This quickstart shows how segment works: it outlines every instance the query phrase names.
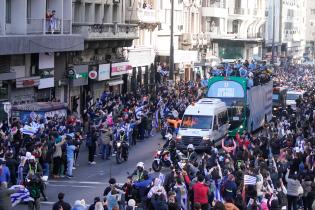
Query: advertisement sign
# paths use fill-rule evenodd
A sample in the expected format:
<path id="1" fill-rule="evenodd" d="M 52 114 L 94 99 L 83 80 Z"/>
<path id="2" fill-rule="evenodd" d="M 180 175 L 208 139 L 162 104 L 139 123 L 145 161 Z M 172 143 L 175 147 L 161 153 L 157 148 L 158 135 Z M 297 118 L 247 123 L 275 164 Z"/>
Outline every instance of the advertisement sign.
<path id="1" fill-rule="evenodd" d="M 41 69 L 49 69 L 54 68 L 54 53 L 39 53 L 39 64 L 38 68 Z"/>
<path id="2" fill-rule="evenodd" d="M 38 89 L 42 89 L 54 87 L 54 77 L 50 77 L 52 78 L 46 78 L 40 79 Z"/>
<path id="3" fill-rule="evenodd" d="M 113 63 L 112 65 L 111 72 L 111 76 L 114 76 L 126 74 L 129 72 L 127 71 L 132 69 L 132 66 L 128 63 L 130 62 L 122 62 L 120 63 Z"/>
<path id="4" fill-rule="evenodd" d="M 101 81 L 110 79 L 110 64 L 101 64 L 98 66 L 98 70 L 97 81 Z"/>
<path id="5" fill-rule="evenodd" d="M 16 88 L 20 88 L 31 87 L 37 86 L 39 85 L 40 77 L 38 76 L 34 76 L 36 77 L 32 77 L 22 78 L 16 79 Z"/>

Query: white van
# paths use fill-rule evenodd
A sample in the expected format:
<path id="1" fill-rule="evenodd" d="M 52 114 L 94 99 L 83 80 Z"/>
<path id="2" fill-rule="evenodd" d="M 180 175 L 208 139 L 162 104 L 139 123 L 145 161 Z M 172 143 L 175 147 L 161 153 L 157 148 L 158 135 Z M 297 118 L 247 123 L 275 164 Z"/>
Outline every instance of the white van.
<path id="1" fill-rule="evenodd" d="M 289 90 L 287 93 L 286 100 L 286 105 L 288 106 L 290 105 L 293 110 L 296 110 L 296 101 L 300 96 L 302 99 L 304 92 L 304 91 Z"/>
<path id="2" fill-rule="evenodd" d="M 176 136 L 177 144 L 177 149 L 184 150 L 190 144 L 194 145 L 195 149 L 200 150 L 204 150 L 209 149 L 210 143 L 214 142 L 216 145 L 219 144 L 219 140 L 223 138 L 228 132 L 229 125 L 228 118 L 228 112 L 226 104 L 219 99 L 208 98 L 204 98 L 199 100 L 196 104 L 192 104 L 187 107 L 184 113 L 177 137 Z"/>

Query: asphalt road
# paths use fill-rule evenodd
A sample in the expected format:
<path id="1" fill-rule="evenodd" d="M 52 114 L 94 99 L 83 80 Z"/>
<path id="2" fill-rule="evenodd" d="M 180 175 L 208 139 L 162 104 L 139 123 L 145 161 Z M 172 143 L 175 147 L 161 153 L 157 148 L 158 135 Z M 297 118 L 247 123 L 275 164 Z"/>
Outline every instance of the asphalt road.
<path id="1" fill-rule="evenodd" d="M 74 177 L 71 179 L 64 178 L 56 180 L 49 180 L 47 186 L 46 193 L 48 198 L 48 202 L 41 202 L 41 210 L 51 210 L 53 203 L 57 201 L 57 194 L 61 192 L 65 193 L 65 201 L 69 202 L 72 206 L 76 200 L 85 199 L 86 203 L 89 204 L 93 203 L 94 197 L 103 195 L 103 192 L 106 186 L 108 186 L 108 181 L 110 177 L 114 177 L 118 183 L 125 183 L 127 176 L 127 172 L 131 172 L 135 169 L 137 162 L 143 161 L 146 169 L 151 168 L 154 153 L 157 148 L 159 143 L 163 143 L 160 134 L 157 134 L 153 137 L 149 138 L 137 143 L 138 144 L 130 149 L 129 160 L 119 165 L 116 164 L 115 156 L 110 159 L 112 160 L 103 160 L 96 156 L 96 165 L 88 165 L 88 153 L 85 147 L 81 148 L 79 156 L 79 165 L 73 172 Z M 19 205 L 13 209 L 16 210 L 24 210 L 28 209 L 26 205 Z"/>

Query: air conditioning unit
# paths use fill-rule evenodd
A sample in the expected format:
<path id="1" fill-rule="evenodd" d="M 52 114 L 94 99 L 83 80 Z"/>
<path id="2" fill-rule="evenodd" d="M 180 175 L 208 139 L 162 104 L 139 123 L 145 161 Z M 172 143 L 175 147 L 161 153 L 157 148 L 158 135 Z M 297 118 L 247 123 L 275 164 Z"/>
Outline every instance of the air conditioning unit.
<path id="1" fill-rule="evenodd" d="M 115 4 L 119 4 L 120 2 L 120 0 L 113 0 L 114 5 Z"/>

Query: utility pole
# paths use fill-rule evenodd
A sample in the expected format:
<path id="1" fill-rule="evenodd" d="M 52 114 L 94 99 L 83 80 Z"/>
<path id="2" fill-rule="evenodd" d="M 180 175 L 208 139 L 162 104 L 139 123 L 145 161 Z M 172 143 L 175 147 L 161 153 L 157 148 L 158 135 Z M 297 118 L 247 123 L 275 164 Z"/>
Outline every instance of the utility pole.
<path id="1" fill-rule="evenodd" d="M 275 54 L 275 1 L 277 0 L 272 0 L 273 4 L 272 2 L 273 6 L 273 27 L 272 31 L 273 29 L 272 34 L 273 32 L 272 37 L 272 58 L 271 63 L 274 64 L 275 62 L 274 58 Z"/>
<path id="2" fill-rule="evenodd" d="M 174 36 L 174 0 L 170 0 L 171 2 L 171 18 L 170 35 L 170 49 L 169 66 L 169 78 L 170 80 L 174 80 L 174 42 L 173 38 Z"/>

